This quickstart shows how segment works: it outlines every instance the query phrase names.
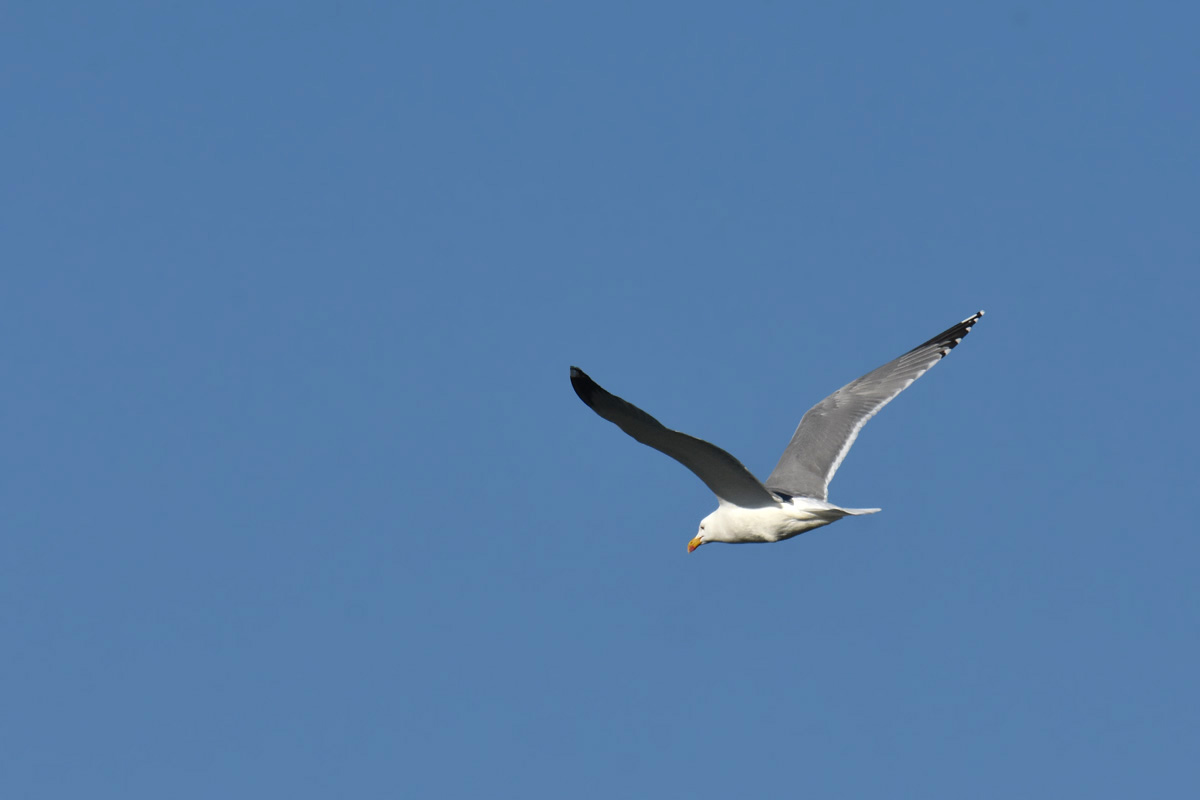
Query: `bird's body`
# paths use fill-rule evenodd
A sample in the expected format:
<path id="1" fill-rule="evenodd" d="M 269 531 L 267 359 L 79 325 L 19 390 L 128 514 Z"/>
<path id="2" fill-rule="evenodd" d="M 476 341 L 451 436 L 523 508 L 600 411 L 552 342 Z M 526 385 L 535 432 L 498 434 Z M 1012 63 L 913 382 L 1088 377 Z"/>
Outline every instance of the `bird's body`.
<path id="1" fill-rule="evenodd" d="M 849 516 L 875 513 L 881 509 L 848 509 L 827 502 L 827 487 L 861 429 L 870 418 L 959 344 L 985 312 L 981 311 L 899 357 L 839 389 L 807 411 L 774 470 L 765 482 L 760 482 L 732 455 L 709 442 L 669 429 L 637 407 L 604 390 L 577 367 L 571 367 L 571 382 L 578 396 L 599 415 L 617 425 L 631 437 L 678 460 L 696 474 L 720 500 L 718 509 L 701 521 L 697 535 L 688 543 L 689 552 L 708 542 L 743 543 L 781 541 Z"/>
<path id="2" fill-rule="evenodd" d="M 800 496 L 790 497 L 783 495 L 775 505 L 746 508 L 723 502 L 718 508 L 702 521 L 701 526 L 705 542 L 717 541 L 728 543 L 765 543 L 781 541 L 829 524 L 849 515 L 861 515 L 877 513 L 880 509 L 845 509 L 824 501 Z"/>

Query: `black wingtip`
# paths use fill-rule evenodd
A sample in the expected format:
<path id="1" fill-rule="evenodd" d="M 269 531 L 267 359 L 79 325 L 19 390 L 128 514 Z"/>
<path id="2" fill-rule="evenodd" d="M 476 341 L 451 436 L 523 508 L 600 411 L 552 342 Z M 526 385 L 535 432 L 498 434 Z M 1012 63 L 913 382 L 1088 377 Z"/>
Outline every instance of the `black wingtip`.
<path id="1" fill-rule="evenodd" d="M 939 346 L 942 350 L 941 356 L 946 355 L 960 343 L 984 314 L 982 310 L 914 348 L 910 353 L 931 346 Z"/>
<path id="2" fill-rule="evenodd" d="M 598 386 L 587 374 L 577 367 L 571 365 L 570 372 L 570 378 L 573 389 L 582 401 L 590 407 L 593 405 L 592 399 Z"/>

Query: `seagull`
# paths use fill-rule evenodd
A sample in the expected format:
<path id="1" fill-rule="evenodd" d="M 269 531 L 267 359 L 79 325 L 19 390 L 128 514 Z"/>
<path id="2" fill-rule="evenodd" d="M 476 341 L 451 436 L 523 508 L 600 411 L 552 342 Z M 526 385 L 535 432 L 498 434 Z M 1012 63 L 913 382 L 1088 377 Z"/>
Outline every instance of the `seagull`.
<path id="1" fill-rule="evenodd" d="M 615 424 L 632 438 L 671 457 L 695 473 L 718 498 L 719 507 L 700 522 L 697 535 L 688 542 L 688 553 L 709 542 L 740 543 L 779 542 L 850 516 L 875 514 L 879 508 L 857 509 L 840 507 L 827 501 L 827 487 L 859 433 L 868 420 L 957 346 L 984 314 L 982 310 L 904 354 L 837 390 L 806 412 L 771 475 L 762 483 L 731 454 L 711 443 L 668 428 L 637 407 L 603 389 L 578 367 L 570 367 L 570 380 L 578 397 L 601 417 Z"/>

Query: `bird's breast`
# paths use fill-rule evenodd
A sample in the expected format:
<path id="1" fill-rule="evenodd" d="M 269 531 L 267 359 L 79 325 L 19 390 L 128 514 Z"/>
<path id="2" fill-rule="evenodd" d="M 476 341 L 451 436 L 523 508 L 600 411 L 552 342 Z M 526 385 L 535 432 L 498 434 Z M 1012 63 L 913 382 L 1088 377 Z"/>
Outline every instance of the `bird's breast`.
<path id="1" fill-rule="evenodd" d="M 788 504 L 750 509 L 728 506 L 722 509 L 723 540 L 730 542 L 774 542 L 793 537 L 809 530 L 828 524 L 832 519 L 823 518 L 819 510 Z"/>

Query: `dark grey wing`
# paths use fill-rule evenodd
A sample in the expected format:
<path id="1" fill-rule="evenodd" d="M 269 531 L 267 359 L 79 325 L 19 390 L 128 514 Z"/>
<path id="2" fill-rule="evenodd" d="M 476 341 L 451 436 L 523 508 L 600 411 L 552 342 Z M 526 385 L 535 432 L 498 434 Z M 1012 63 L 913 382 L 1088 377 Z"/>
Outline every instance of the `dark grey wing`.
<path id="1" fill-rule="evenodd" d="M 828 485 L 862 428 L 870 418 L 959 344 L 985 312 L 980 311 L 974 315 L 881 367 L 846 385 L 814 406 L 805 414 L 777 465 L 765 483 L 773 491 L 825 500 Z"/>
<path id="2" fill-rule="evenodd" d="M 720 500 L 750 508 L 777 504 L 776 498 L 732 455 L 711 443 L 667 428 L 642 410 L 603 389 L 579 368 L 571 367 L 570 373 L 572 386 L 579 398 L 601 417 L 615 424 L 634 439 L 677 460 L 698 476 Z"/>

